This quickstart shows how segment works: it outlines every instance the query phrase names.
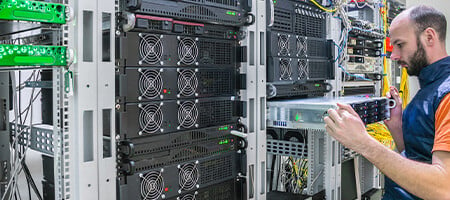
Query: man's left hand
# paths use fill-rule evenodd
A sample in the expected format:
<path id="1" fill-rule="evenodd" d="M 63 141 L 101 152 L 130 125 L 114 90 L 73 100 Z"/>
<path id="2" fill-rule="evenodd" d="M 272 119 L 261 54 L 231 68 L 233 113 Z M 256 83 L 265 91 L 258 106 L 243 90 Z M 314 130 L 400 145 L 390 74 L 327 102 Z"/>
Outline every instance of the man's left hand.
<path id="1" fill-rule="evenodd" d="M 368 142 L 372 140 L 372 139 L 367 132 L 364 124 L 357 113 L 353 109 L 352 107 L 346 104 L 337 104 L 339 109 L 328 109 L 328 116 L 324 118 L 325 123 L 326 123 L 325 127 L 328 133 L 337 140 L 343 145 L 359 153 L 364 150 L 364 148 Z"/>

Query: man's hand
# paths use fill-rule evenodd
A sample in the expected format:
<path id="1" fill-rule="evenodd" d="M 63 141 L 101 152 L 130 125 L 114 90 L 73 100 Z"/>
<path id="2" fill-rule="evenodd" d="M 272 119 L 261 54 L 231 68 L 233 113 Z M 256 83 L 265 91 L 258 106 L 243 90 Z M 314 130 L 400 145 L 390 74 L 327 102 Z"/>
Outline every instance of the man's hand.
<path id="1" fill-rule="evenodd" d="M 328 112 L 329 116 L 324 118 L 326 124 L 325 126 L 328 133 L 342 144 L 348 148 L 352 149 L 361 154 L 367 143 L 374 139 L 370 136 L 369 136 L 367 132 L 364 124 L 356 112 L 349 105 L 345 104 L 338 104 L 339 108 L 337 110 L 333 109 L 329 109 Z"/>
<path id="2" fill-rule="evenodd" d="M 387 98 L 393 98 L 396 103 L 396 106 L 391 109 L 390 112 L 390 120 L 384 120 L 384 122 L 388 128 L 392 135 L 397 147 L 397 150 L 400 152 L 404 150 L 404 145 L 402 127 L 402 101 L 399 95 L 398 89 L 392 86 L 391 85 L 390 90 L 387 94 L 386 93 Z"/>

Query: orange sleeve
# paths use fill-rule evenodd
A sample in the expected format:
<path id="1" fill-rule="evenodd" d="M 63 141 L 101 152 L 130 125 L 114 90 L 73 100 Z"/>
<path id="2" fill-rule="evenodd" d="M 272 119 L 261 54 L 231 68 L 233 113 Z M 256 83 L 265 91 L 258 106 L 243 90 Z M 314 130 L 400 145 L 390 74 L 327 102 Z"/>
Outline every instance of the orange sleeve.
<path id="1" fill-rule="evenodd" d="M 435 114 L 435 135 L 434 144 L 432 152 L 437 151 L 449 151 L 450 153 L 450 93 L 448 93 L 441 101 L 439 106 Z"/>

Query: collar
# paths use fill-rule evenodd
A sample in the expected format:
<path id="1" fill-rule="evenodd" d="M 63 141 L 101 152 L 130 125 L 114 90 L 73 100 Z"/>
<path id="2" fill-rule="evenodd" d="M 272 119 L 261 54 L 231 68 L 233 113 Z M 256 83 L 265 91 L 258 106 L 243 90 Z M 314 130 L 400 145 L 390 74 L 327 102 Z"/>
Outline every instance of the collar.
<path id="1" fill-rule="evenodd" d="M 419 78 L 420 87 L 422 88 L 427 85 L 444 76 L 448 76 L 448 75 L 450 71 L 449 65 L 450 67 L 450 56 L 448 56 L 444 58 L 435 62 L 422 69 L 420 73 L 418 78 Z"/>

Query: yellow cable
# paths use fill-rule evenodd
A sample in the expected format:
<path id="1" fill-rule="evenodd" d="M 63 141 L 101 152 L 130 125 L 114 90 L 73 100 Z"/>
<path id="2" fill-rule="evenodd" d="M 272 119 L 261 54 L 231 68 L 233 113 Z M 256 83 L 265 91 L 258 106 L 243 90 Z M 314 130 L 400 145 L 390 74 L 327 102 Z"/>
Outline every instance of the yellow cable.
<path id="1" fill-rule="evenodd" d="M 402 100 L 402 105 L 403 109 L 406 108 L 406 107 L 409 102 L 409 85 L 408 76 L 406 68 L 404 68 L 402 69 L 401 78 L 400 91 L 402 91 L 401 95 L 400 93 Z"/>
<path id="2" fill-rule="evenodd" d="M 384 124 L 380 123 L 373 123 L 375 124 L 370 124 L 366 126 L 366 129 L 369 135 L 370 135 L 382 144 L 391 149 L 395 149 L 395 144 L 391 135 L 387 128 Z"/>
<path id="3" fill-rule="evenodd" d="M 389 89 L 390 84 L 389 81 L 390 72 L 389 72 L 387 64 L 387 59 L 385 55 L 383 58 L 383 70 L 385 74 L 385 76 L 383 76 L 383 85 L 382 96 L 385 96 Z M 384 33 L 386 37 L 388 25 L 387 22 L 387 5 L 386 0 L 383 0 L 383 8 L 380 9 L 380 11 L 382 15 L 384 26 Z M 383 54 L 386 55 L 387 51 L 386 49 L 387 47 L 387 40 L 385 37 L 384 42 Z"/>
<path id="4" fill-rule="evenodd" d="M 334 12 L 338 9 L 336 8 L 334 8 L 330 10 L 330 9 L 325 8 L 318 3 L 314 0 L 310 0 L 311 2 L 321 9 L 327 12 Z"/>

